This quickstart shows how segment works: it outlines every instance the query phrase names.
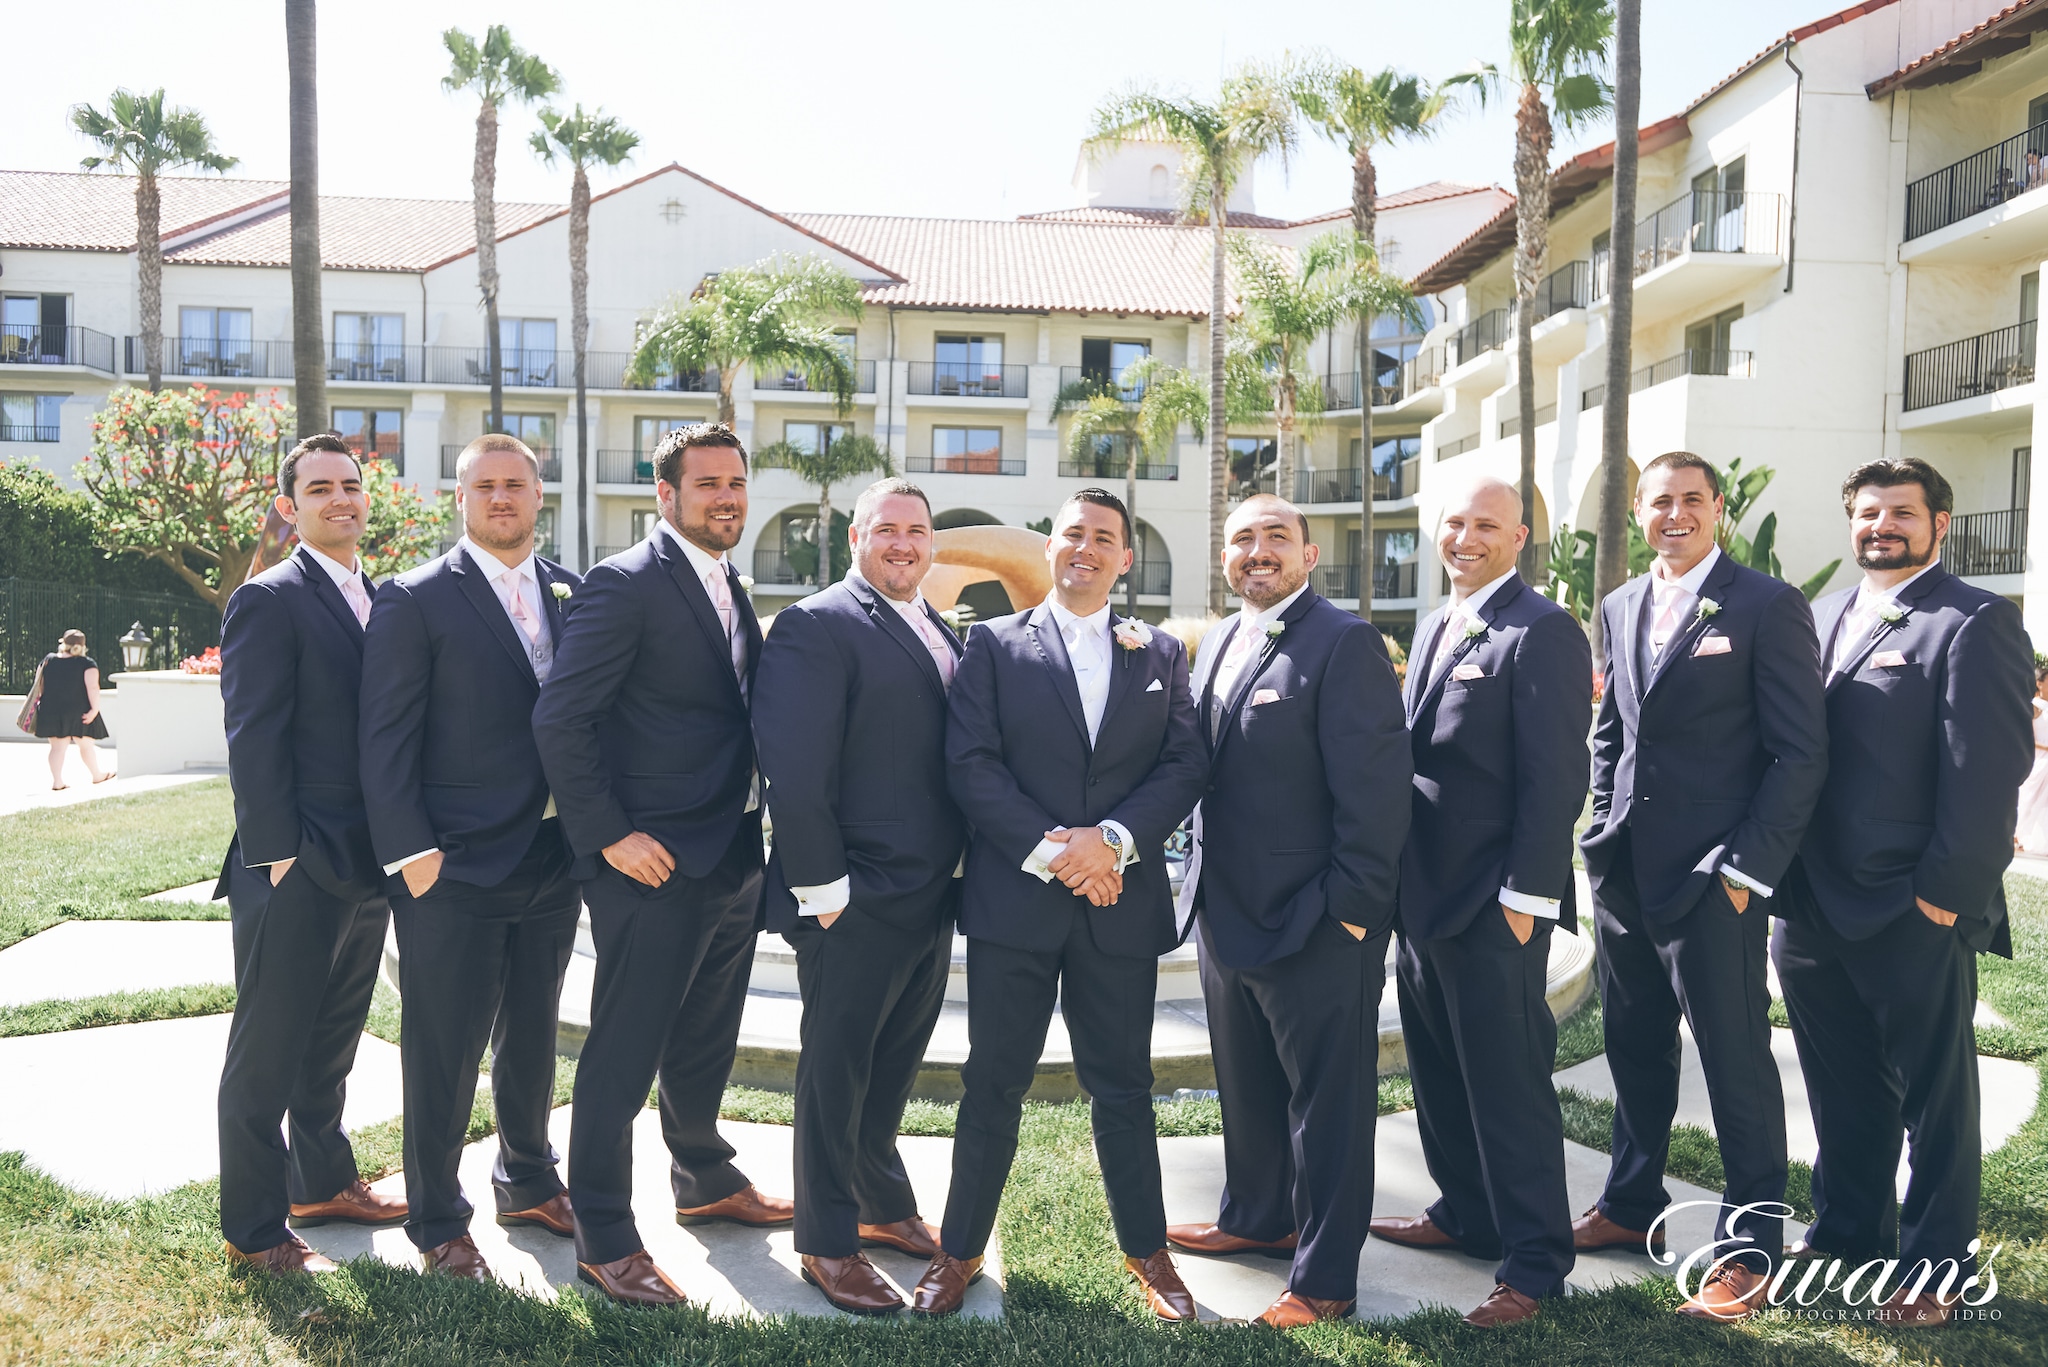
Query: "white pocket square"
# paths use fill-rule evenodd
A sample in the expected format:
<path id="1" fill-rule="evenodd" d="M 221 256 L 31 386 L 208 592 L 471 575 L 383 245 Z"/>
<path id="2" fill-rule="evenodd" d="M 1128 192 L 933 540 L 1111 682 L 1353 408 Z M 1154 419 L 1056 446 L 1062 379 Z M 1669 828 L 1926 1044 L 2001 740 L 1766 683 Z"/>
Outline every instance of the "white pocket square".
<path id="1" fill-rule="evenodd" d="M 1874 668 L 1884 668 L 1901 667 L 1909 663 L 1902 651 L 1894 650 L 1875 653 L 1870 660 L 1870 666 Z"/>
<path id="2" fill-rule="evenodd" d="M 1281 700 L 1277 691 L 1269 688 L 1264 688 L 1256 691 L 1251 700 L 1251 705 L 1255 707 Z"/>
<path id="3" fill-rule="evenodd" d="M 1695 657 L 1726 654 L 1732 652 L 1732 640 L 1724 636 L 1709 635 L 1701 638 L 1691 653 Z"/>
<path id="4" fill-rule="evenodd" d="M 1147 692 L 1162 691 L 1163 687 L 1163 682 L 1155 678 L 1147 687 L 1144 691 Z"/>
<path id="5" fill-rule="evenodd" d="M 1452 670 L 1450 678 L 1455 681 L 1468 681 L 1485 677 L 1483 668 L 1476 664 L 1459 664 Z"/>

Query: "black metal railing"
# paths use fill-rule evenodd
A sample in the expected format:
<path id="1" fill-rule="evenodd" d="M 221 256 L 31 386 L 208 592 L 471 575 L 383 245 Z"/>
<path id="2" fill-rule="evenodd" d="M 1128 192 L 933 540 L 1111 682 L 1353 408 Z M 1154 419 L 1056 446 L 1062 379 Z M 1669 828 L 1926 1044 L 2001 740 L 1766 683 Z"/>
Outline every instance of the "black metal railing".
<path id="1" fill-rule="evenodd" d="M 1634 393 L 1685 375 L 1751 378 L 1755 374 L 1753 353 L 1741 350 L 1687 349 L 1631 373 L 1630 393 Z M 1604 401 L 1605 382 L 1585 388 L 1582 392 L 1581 411 L 1601 407 Z"/>
<path id="2" fill-rule="evenodd" d="M 1396 563 L 1381 563 L 1372 566 L 1373 594 L 1376 601 L 1411 599 L 1417 596 L 1418 562 L 1410 560 Z M 1355 564 L 1324 563 L 1311 570 L 1311 586 L 1321 596 L 1335 600 L 1354 600 L 1359 597 L 1360 567 Z"/>
<path id="3" fill-rule="evenodd" d="M 1442 345 L 1424 348 L 1402 364 L 1401 392 L 1404 398 L 1436 385 L 1450 365 L 1447 348 Z"/>
<path id="4" fill-rule="evenodd" d="M 1467 324 L 1449 339 L 1446 347 L 1448 366 L 1456 366 L 1492 350 L 1504 348 L 1512 338 L 1514 327 L 1513 310 L 1504 307 L 1492 310 Z"/>
<path id="5" fill-rule="evenodd" d="M 561 453 L 552 448 L 535 446 L 531 447 L 539 463 L 543 482 L 559 482 L 561 478 L 562 462 Z M 466 449 L 466 445 L 442 445 L 441 450 L 440 479 L 457 479 L 457 465 L 461 452 Z"/>
<path id="6" fill-rule="evenodd" d="M 1332 413 L 1358 410 L 1360 402 L 1360 390 L 1357 372 L 1343 372 L 1321 375 L 1319 381 L 1325 412 Z M 1398 382 L 1392 386 L 1375 386 L 1374 404 L 1378 406 L 1398 401 Z M 1387 390 L 1393 391 L 1393 397 L 1382 397 Z"/>
<path id="7" fill-rule="evenodd" d="M 1296 471 L 1292 500 L 1299 504 L 1354 503 L 1362 498 L 1362 470 L 1356 467 L 1331 470 L 1301 469 Z"/>
<path id="8" fill-rule="evenodd" d="M 1105 457 L 1081 460 L 1063 459 L 1058 464 L 1058 476 L 1105 480 L 1123 480 L 1126 476 L 1125 461 L 1120 457 Z M 1142 480 L 1178 480 L 1178 465 L 1139 461 L 1135 477 Z"/>
<path id="9" fill-rule="evenodd" d="M 1903 408 L 1908 411 L 2031 383 L 2035 377 L 2037 320 L 2029 321 L 1911 354 L 1905 358 Z"/>
<path id="10" fill-rule="evenodd" d="M 45 326 L 34 324 L 0 324 L 0 365 L 77 365 L 111 374 L 114 370 L 114 337 L 88 328 L 69 326 Z"/>
<path id="11" fill-rule="evenodd" d="M 1397 563 L 1381 563 L 1373 567 L 1373 594 L 1376 600 L 1411 599 L 1417 596 L 1419 562 L 1411 560 Z"/>
<path id="12" fill-rule="evenodd" d="M 624 484 L 651 485 L 656 481 L 653 454 L 626 450 L 600 450 L 596 453 L 597 463 L 596 483 L 605 484 Z"/>
<path id="13" fill-rule="evenodd" d="M 1126 593 L 1126 582 L 1135 579 L 1138 594 L 1164 596 L 1171 593 L 1171 564 L 1167 562 L 1138 560 L 1134 562 L 1128 576 L 1119 579 L 1111 597 L 1113 603 L 1120 594 Z"/>
<path id="14" fill-rule="evenodd" d="M 104 678 L 118 675 L 125 666 L 119 639 L 139 620 L 153 641 L 146 667 L 152 669 L 176 668 L 181 660 L 219 643 L 221 619 L 217 610 L 191 596 L 131 592 L 123 590 L 15 579 L 0 579 L 0 692 L 23 693 L 32 685 L 35 669 L 43 657 L 55 649 L 62 633 L 74 628 L 85 632 L 89 651 Z"/>
<path id="15" fill-rule="evenodd" d="M 1634 275 L 1639 276 L 1690 252 L 1739 253 L 1773 255 L 1779 251 L 1780 196 L 1774 193 L 1697 190 L 1681 196 L 1637 223 Z M 1611 269 L 1611 251 L 1595 251 L 1592 263 L 1592 297 L 1605 297 Z"/>
<path id="16" fill-rule="evenodd" d="M 1026 461 L 1020 458 L 1007 459 L 994 452 L 973 452 L 946 456 L 914 455 L 906 457 L 905 468 L 908 473 L 937 473 L 1021 476 L 1026 475 Z"/>
<path id="17" fill-rule="evenodd" d="M 0 422 L 0 442 L 58 442 L 61 438 L 60 427 L 55 425 L 17 425 Z"/>
<path id="18" fill-rule="evenodd" d="M 1477 448 L 1483 442 L 1479 433 L 1474 433 L 1439 446 L 1437 452 L 1438 459 L 1449 459 Z"/>
<path id="19" fill-rule="evenodd" d="M 605 545 L 601 544 L 593 547 L 593 563 L 598 560 L 607 559 L 620 554 L 632 547 L 628 545 Z"/>
<path id="20" fill-rule="evenodd" d="M 1519 436 L 1521 428 L 1519 411 L 1500 421 L 1499 428 L 1499 435 L 1502 440 Z M 1535 424 L 1538 428 L 1555 421 L 1557 414 L 1557 405 L 1553 403 L 1535 409 Z"/>
<path id="21" fill-rule="evenodd" d="M 1357 565 L 1326 562 L 1318 565 L 1310 572 L 1310 587 L 1318 594 L 1328 599 L 1347 600 L 1357 598 L 1359 578 Z"/>
<path id="22" fill-rule="evenodd" d="M 1060 393 L 1067 394 L 1074 391 L 1085 390 L 1092 393 L 1113 394 L 1125 403 L 1134 404 L 1142 400 L 1145 386 L 1142 382 L 1124 386 L 1116 383 L 1116 376 L 1101 368 L 1068 365 L 1060 367 L 1059 375 Z"/>
<path id="23" fill-rule="evenodd" d="M 330 380 L 338 381 L 395 384 L 418 382 L 424 378 L 423 347 L 398 344 L 348 344 L 335 346 L 328 352 L 327 371 Z"/>
<path id="24" fill-rule="evenodd" d="M 758 391 L 812 392 L 812 387 L 801 371 L 781 371 L 769 373 L 754 373 L 753 388 Z M 855 363 L 856 380 L 853 392 L 871 394 L 875 392 L 876 380 L 876 362 L 872 360 L 860 360 Z"/>
<path id="25" fill-rule="evenodd" d="M 758 584 L 793 585 L 803 582 L 782 547 L 756 547 L 753 556 L 753 577 Z"/>
<path id="26" fill-rule="evenodd" d="M 1961 515 L 1952 518 L 1947 536 L 1942 544 L 1941 558 L 1944 568 L 1955 575 L 2015 575 L 2023 573 L 2027 546 L 2028 509 L 2021 507 Z"/>
<path id="27" fill-rule="evenodd" d="M 293 348 L 290 342 L 253 341 L 165 336 L 162 340 L 162 374 L 172 376 L 203 378 L 252 378 L 289 379 L 294 375 Z M 145 374 L 143 338 L 137 336 L 125 337 L 123 368 L 129 374 Z"/>
<path id="28" fill-rule="evenodd" d="M 907 392 L 914 395 L 1019 398 L 1028 397 L 1028 367 L 1021 365 L 994 365 L 959 362 L 934 362 L 912 361 L 908 367 Z"/>
<path id="29" fill-rule="evenodd" d="M 1539 322 L 1567 309 L 1588 307 L 1593 299 L 1593 263 L 1589 260 L 1574 260 L 1550 274 L 1539 283 L 1534 299 L 1534 321 Z"/>
<path id="30" fill-rule="evenodd" d="M 2048 121 L 2043 121 L 2014 136 L 1910 183 L 1906 186 L 1904 240 L 1909 241 L 1997 206 L 2048 183 Z"/>
<path id="31" fill-rule="evenodd" d="M 631 382 L 626 373 L 633 358 L 630 353 L 608 353 L 603 373 L 608 378 L 617 376 L 613 382 L 617 388 L 644 391 L 720 393 L 720 371 L 715 368 L 679 371 L 664 366 L 657 368 L 652 378 L 645 382 Z M 586 383 L 593 388 L 608 387 L 591 380 Z"/>

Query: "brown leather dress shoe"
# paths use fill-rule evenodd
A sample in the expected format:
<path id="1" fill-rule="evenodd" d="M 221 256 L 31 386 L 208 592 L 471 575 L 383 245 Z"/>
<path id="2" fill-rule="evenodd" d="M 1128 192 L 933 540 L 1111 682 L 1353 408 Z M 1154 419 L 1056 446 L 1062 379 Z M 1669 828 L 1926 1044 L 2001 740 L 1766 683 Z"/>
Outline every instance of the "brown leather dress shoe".
<path id="1" fill-rule="evenodd" d="M 284 1243 L 256 1253 L 246 1253 L 230 1243 L 223 1244 L 230 1261 L 275 1274 L 320 1274 L 335 1271 L 338 1265 L 317 1252 L 295 1235 L 289 1235 Z"/>
<path id="2" fill-rule="evenodd" d="M 322 1202 L 290 1205 L 288 1223 L 295 1228 L 314 1227 L 337 1222 L 379 1227 L 403 1223 L 409 1214 L 408 1205 L 403 1197 L 382 1195 L 372 1190 L 361 1177 L 330 1199 Z"/>
<path id="3" fill-rule="evenodd" d="M 1723 1265 L 1708 1274 L 1696 1293 L 1679 1307 L 1678 1313 L 1695 1318 L 1732 1322 L 1747 1318 L 1761 1308 L 1769 1277 L 1743 1265 L 1730 1263 Z"/>
<path id="4" fill-rule="evenodd" d="M 1227 1233 L 1213 1224 L 1168 1225 L 1166 1233 L 1169 1244 L 1176 1248 L 1199 1255 L 1220 1256 L 1241 1253 L 1253 1253 L 1272 1258 L 1291 1260 L 1298 1243 L 1298 1234 L 1291 1233 L 1279 1240 L 1263 1241 L 1249 1239 Z"/>
<path id="5" fill-rule="evenodd" d="M 1170 1322 L 1191 1321 L 1197 1318 L 1195 1301 L 1177 1272 L 1168 1249 L 1162 1248 L 1144 1258 L 1126 1256 L 1125 1267 L 1138 1281 L 1154 1314 L 1159 1318 Z"/>
<path id="6" fill-rule="evenodd" d="M 941 1249 L 934 1257 L 912 1293 L 911 1307 L 914 1314 L 928 1316 L 953 1315 L 960 1309 L 967 1289 L 982 1277 L 984 1258 L 979 1256 L 964 1260 L 954 1258 Z"/>
<path id="7" fill-rule="evenodd" d="M 423 1252 L 421 1258 L 424 1272 L 431 1274 L 438 1274 L 481 1282 L 489 1282 L 493 1279 L 490 1269 L 471 1236 L 465 1234 Z"/>
<path id="8" fill-rule="evenodd" d="M 1320 1322 L 1345 1318 L 1351 1314 L 1355 1306 L 1355 1300 L 1327 1300 L 1308 1297 L 1289 1290 L 1282 1293 L 1258 1318 L 1257 1322 L 1271 1328 L 1282 1330 L 1293 1329 Z"/>
<path id="9" fill-rule="evenodd" d="M 837 1308 L 858 1315 L 888 1314 L 903 1308 L 904 1303 L 895 1290 L 863 1254 L 857 1253 L 848 1257 L 838 1258 L 804 1254 L 800 1259 L 802 1279 L 819 1289 L 828 1301 Z"/>
<path id="10" fill-rule="evenodd" d="M 885 1224 L 858 1224 L 857 1229 L 860 1242 L 889 1247 L 910 1255 L 930 1259 L 939 1252 L 939 1231 L 918 1217 L 913 1217 Z"/>
<path id="11" fill-rule="evenodd" d="M 1460 1247 L 1457 1241 L 1434 1222 L 1428 1214 L 1413 1217 L 1380 1217 L 1369 1220 L 1368 1228 L 1371 1235 L 1407 1247 L 1423 1249 L 1456 1249 Z"/>
<path id="12" fill-rule="evenodd" d="M 650 1254 L 643 1248 L 622 1259 L 600 1265 L 577 1263 L 579 1279 L 596 1286 L 613 1300 L 631 1306 L 658 1307 L 684 1305 L 687 1299 L 680 1289 L 654 1262 Z"/>
<path id="13" fill-rule="evenodd" d="M 1466 1323 L 1479 1327 L 1494 1328 L 1535 1318 L 1539 1312 L 1539 1303 L 1504 1284 L 1497 1284 L 1493 1292 L 1485 1302 L 1464 1317 Z"/>
<path id="14" fill-rule="evenodd" d="M 1930 1290 L 1923 1290 L 1909 1304 L 1907 1300 L 1910 1288 L 1902 1286 L 1883 1302 L 1878 1311 L 1878 1321 L 1890 1327 L 1937 1329 L 1951 1327 L 1959 1297 L 1945 1302 Z"/>
<path id="15" fill-rule="evenodd" d="M 752 1184 L 717 1202 L 694 1208 L 677 1208 L 677 1224 L 686 1225 L 718 1221 L 761 1227 L 792 1223 L 795 1213 L 793 1200 L 763 1195 Z"/>
<path id="16" fill-rule="evenodd" d="M 1646 1231 L 1630 1230 L 1609 1219 L 1596 1207 L 1585 1212 L 1572 1226 L 1574 1251 L 1581 1252 L 1620 1249 L 1635 1252 L 1648 1252 L 1660 1256 L 1665 1252 L 1665 1231 L 1660 1227 L 1652 1238 Z"/>
<path id="17" fill-rule="evenodd" d="M 568 1195 L 565 1190 L 538 1206 L 519 1211 L 497 1213 L 496 1223 L 507 1228 L 527 1226 L 538 1227 L 560 1237 L 568 1238 L 574 1235 L 573 1211 Z"/>

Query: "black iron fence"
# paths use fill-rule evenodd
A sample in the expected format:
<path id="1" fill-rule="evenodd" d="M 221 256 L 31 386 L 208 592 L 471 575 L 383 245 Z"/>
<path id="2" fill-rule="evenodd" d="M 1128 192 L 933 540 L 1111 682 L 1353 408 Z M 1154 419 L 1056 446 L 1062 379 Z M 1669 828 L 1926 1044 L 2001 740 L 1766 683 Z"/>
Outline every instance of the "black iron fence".
<path id="1" fill-rule="evenodd" d="M 1514 412 L 1499 422 L 1499 436 L 1503 440 L 1520 435 L 1521 425 L 1519 412 Z M 1552 403 L 1536 408 L 1535 413 L 1535 426 L 1539 428 L 1555 421 L 1557 414 L 1557 405 Z"/>
<path id="2" fill-rule="evenodd" d="M 1912 354 L 1905 359 L 1903 408 L 1907 411 L 2030 383 L 2034 380 L 2037 321 L 2029 321 Z"/>
<path id="3" fill-rule="evenodd" d="M 1171 593 L 1171 566 L 1168 562 L 1136 560 L 1133 565 L 1129 575 L 1119 580 L 1112 593 L 1112 602 L 1125 593 L 1127 581 L 1135 579 L 1138 594 L 1165 596 Z"/>
<path id="4" fill-rule="evenodd" d="M 767 373 L 756 372 L 753 377 L 753 388 L 757 391 L 809 392 L 814 388 L 801 371 L 780 371 Z M 855 362 L 856 380 L 854 388 L 856 393 L 873 394 L 876 387 L 876 363 L 872 360 L 863 360 Z"/>
<path id="5" fill-rule="evenodd" d="M 1079 460 L 1063 459 L 1058 463 L 1058 474 L 1062 477 L 1074 477 L 1098 480 L 1123 480 L 1126 476 L 1126 462 L 1120 455 Z M 1142 480 L 1178 480 L 1178 465 L 1139 461 L 1136 471 L 1136 478 Z"/>
<path id="6" fill-rule="evenodd" d="M 1513 310 L 1504 307 L 1491 310 L 1461 328 L 1449 341 L 1447 349 L 1449 353 L 1448 364 L 1455 367 L 1488 351 L 1505 347 L 1512 336 L 1514 328 Z"/>
<path id="7" fill-rule="evenodd" d="M 182 659 L 220 643 L 220 616 L 211 606 L 191 597 L 14 579 L 0 579 L 0 692 L 24 693 L 32 684 L 37 664 L 56 647 L 63 632 L 75 628 L 85 633 L 88 647 L 104 678 L 118 675 L 124 668 L 120 639 L 139 621 L 152 642 L 147 669 L 175 668 Z"/>
<path id="8" fill-rule="evenodd" d="M 1906 187 L 1904 240 L 1908 241 L 1998 206 L 2048 182 L 2048 120 L 1911 183 Z"/>
<path id="9" fill-rule="evenodd" d="M 114 337 L 83 327 L 28 324 L 0 324 L 0 365 L 74 365 L 114 373 Z"/>
<path id="10" fill-rule="evenodd" d="M 1688 349 L 1632 372 L 1630 388 L 1631 394 L 1685 375 L 1721 376 L 1747 378 L 1754 376 L 1754 357 L 1750 351 L 1695 348 Z M 1605 386 L 1603 382 L 1582 390 L 1581 410 L 1599 408 L 1604 402 Z"/>
<path id="11" fill-rule="evenodd" d="M 1417 594 L 1418 561 L 1383 563 L 1372 566 L 1374 599 L 1378 601 L 1415 598 Z M 1311 571 L 1311 587 L 1321 596 L 1335 600 L 1354 600 L 1359 597 L 1360 567 L 1355 564 L 1323 563 Z"/>
<path id="12" fill-rule="evenodd" d="M 908 367 L 907 392 L 914 395 L 1021 398 L 1028 397 L 1028 367 L 1021 365 L 996 365 L 966 362 L 931 362 L 911 361 Z"/>
<path id="13" fill-rule="evenodd" d="M 597 464 L 596 481 L 601 484 L 626 484 L 651 485 L 656 481 L 653 453 L 624 450 L 600 450 L 596 452 Z"/>
<path id="14" fill-rule="evenodd" d="M 1696 190 L 1681 196 L 1637 223 L 1633 274 L 1639 276 L 1691 252 L 1740 253 L 1772 255 L 1779 251 L 1781 199 L 1776 193 Z M 1592 297 L 1604 297 L 1611 277 L 1611 252 L 1595 251 L 1592 263 Z"/>
<path id="15" fill-rule="evenodd" d="M 1944 568 L 1955 575 L 2015 575 L 2023 573 L 2027 542 L 2028 509 L 2016 508 L 1960 515 L 1952 518 L 1948 534 L 1942 545 L 1941 558 Z"/>
<path id="16" fill-rule="evenodd" d="M 906 473 L 948 473 L 1022 476 L 1026 474 L 1026 461 L 1021 458 L 1003 458 L 998 451 L 979 451 L 937 456 L 928 455 L 912 455 L 905 458 Z M 1121 464 L 1117 471 L 1120 478 Z"/>
<path id="17" fill-rule="evenodd" d="M 1091 393 L 1111 394 L 1127 404 L 1136 404 L 1142 400 L 1145 386 L 1142 382 L 1126 386 L 1117 384 L 1116 377 L 1107 370 L 1101 368 L 1068 365 L 1059 368 L 1060 393 L 1064 395 L 1077 390 L 1085 390 Z"/>
<path id="18" fill-rule="evenodd" d="M 193 338 L 166 336 L 162 340 L 162 372 L 165 376 L 241 379 L 291 379 L 295 373 L 292 343 L 220 338 Z M 137 336 L 125 337 L 123 370 L 130 374 L 146 374 L 143 339 Z"/>
<path id="19" fill-rule="evenodd" d="M 1567 309 L 1588 307 L 1593 299 L 1593 264 L 1587 260 L 1574 260 L 1550 274 L 1539 283 L 1534 299 L 1534 320 L 1539 322 Z"/>

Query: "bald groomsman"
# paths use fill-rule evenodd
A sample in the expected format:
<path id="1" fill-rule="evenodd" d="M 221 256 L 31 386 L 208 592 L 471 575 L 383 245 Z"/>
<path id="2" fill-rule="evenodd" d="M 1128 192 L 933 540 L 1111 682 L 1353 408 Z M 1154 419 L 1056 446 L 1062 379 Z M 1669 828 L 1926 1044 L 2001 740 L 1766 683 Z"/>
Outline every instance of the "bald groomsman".
<path id="1" fill-rule="evenodd" d="M 1781 1209 L 1788 1161 L 1782 1088 L 1771 1049 L 1765 960 L 1770 900 L 1792 862 L 1827 775 L 1827 729 L 1812 612 L 1797 588 L 1736 563 L 1714 545 L 1723 502 L 1718 472 L 1698 454 L 1671 451 L 1650 461 L 1641 472 L 1634 509 L 1656 559 L 1650 572 L 1609 595 L 1602 605 L 1605 688 L 1593 738 L 1593 820 L 1580 841 L 1593 895 L 1607 1060 L 1617 1089 L 1610 1172 L 1599 1204 L 1573 1224 L 1575 1249 L 1662 1247 L 1660 1217 L 1670 1202 L 1663 1180 L 1679 1089 L 1682 1017 L 1696 1042 L 1726 1176 L 1715 1235 L 1726 1258 L 1680 1309 L 1691 1317 L 1730 1320 L 1755 1313 L 1783 1243 Z"/>
<path id="2" fill-rule="evenodd" d="M 2001 875 L 2011 860 L 2018 791 L 2032 761 L 2032 651 L 2013 603 L 1950 575 L 1938 561 L 1953 505 L 1950 484 L 1932 465 L 1911 458 L 1874 461 L 1853 471 L 1842 488 L 1861 582 L 1815 605 L 1824 653 L 1830 761 L 1826 787 L 1785 887 L 1773 950 L 1819 1141 L 1812 1189 L 1817 1218 L 1803 1239 L 1806 1250 L 1854 1265 L 1876 1258 L 1900 1258 L 1904 1280 L 1884 1309 L 1896 1323 L 1946 1325 L 1975 1264 L 1981 1160 L 1980 1095 L 1973 1024 L 1978 953 L 2012 954 Z M 1894 1193 L 1901 1144 L 1910 1136 L 1910 1174 L 1902 1215 Z"/>
<path id="3" fill-rule="evenodd" d="M 1167 1238 L 1184 1251 L 1212 1255 L 1252 1252 L 1293 1259 L 1288 1288 L 1259 1318 L 1282 1329 L 1350 1315 L 1356 1303 L 1359 1257 L 1372 1204 L 1378 1016 L 1402 850 L 1409 828 L 1410 755 L 1397 683 L 1379 630 L 1329 603 L 1307 585 L 1319 554 L 1300 510 L 1277 497 L 1259 496 L 1240 504 L 1225 525 L 1224 571 L 1243 609 L 1208 633 L 1197 655 L 1197 708 L 1213 766 L 1197 819 L 1198 843 L 1181 894 L 1183 916 L 1199 915 L 1202 982 L 1224 1119 L 1225 1187 L 1215 1224 L 1170 1226 Z"/>
<path id="4" fill-rule="evenodd" d="M 846 579 L 780 612 L 765 645 L 755 687 L 754 722 L 775 830 L 768 872 L 768 921 L 794 948 L 803 1007 L 795 1096 L 796 1246 L 803 1276 L 837 1307 L 865 1315 L 900 1309 L 902 1300 L 860 1250 L 869 1243 L 929 1258 L 938 1252 L 935 1231 L 923 1221 L 896 1142 L 898 1127 L 945 996 L 965 828 L 945 785 L 946 689 L 958 668 L 958 641 L 918 591 L 934 560 L 930 503 L 914 483 L 888 478 L 866 488 L 854 505 L 850 530 L 854 567 Z"/>
<path id="5" fill-rule="evenodd" d="M 1557 1026 L 1545 999 L 1550 935 L 1578 932 L 1570 842 L 1587 784 L 1592 661 L 1585 632 L 1567 611 L 1531 590 L 1514 569 L 1528 535 L 1518 491 L 1499 479 L 1481 478 L 1453 491 L 1442 509 L 1437 548 L 1451 583 L 1451 599 L 1418 629 L 1406 686 L 1414 763 L 1414 823 L 1402 862 L 1397 988 L 1424 1156 L 1442 1197 L 1421 1216 L 1373 1219 L 1374 1235 L 1415 1248 L 1453 1248 L 1497 1263 L 1495 1292 L 1465 1319 L 1488 1328 L 1532 1318 L 1545 1298 L 1561 1295 L 1574 1261 L 1560 1110 L 1553 1083 Z"/>

